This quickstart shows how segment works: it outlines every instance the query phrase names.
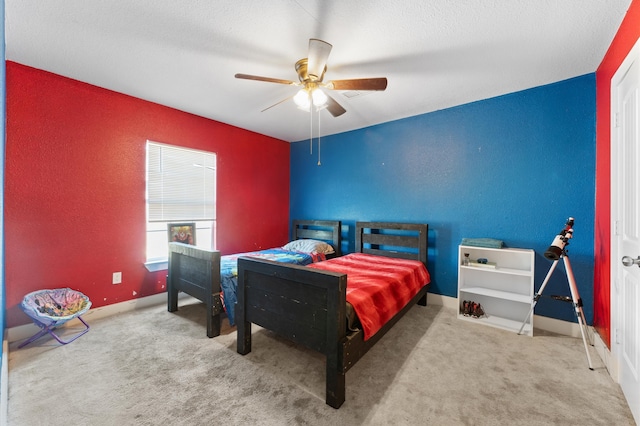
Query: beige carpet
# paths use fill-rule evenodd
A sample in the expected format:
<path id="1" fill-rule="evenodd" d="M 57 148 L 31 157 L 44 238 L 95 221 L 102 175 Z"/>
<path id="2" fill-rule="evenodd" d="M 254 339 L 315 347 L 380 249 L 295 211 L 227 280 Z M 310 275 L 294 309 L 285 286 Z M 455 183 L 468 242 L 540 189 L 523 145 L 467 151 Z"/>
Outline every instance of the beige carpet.
<path id="1" fill-rule="evenodd" d="M 48 335 L 18 351 L 16 342 L 10 345 L 8 418 L 10 426 L 76 425 L 390 425 L 635 425 L 619 386 L 613 382 L 594 350 L 590 351 L 596 371 L 589 371 L 581 339 L 538 333 L 532 338 L 455 319 L 455 312 L 439 306 L 415 307 L 364 357 L 346 374 L 346 403 L 337 411 L 324 403 L 324 357 L 291 344 L 253 325 L 253 351 L 244 357 L 236 353 L 235 330 L 223 321 L 223 335 L 209 340 L 205 335 L 204 306 L 186 299 L 177 313 L 168 313 L 164 304 L 94 321 L 88 333 L 69 345 L 61 346 Z"/>

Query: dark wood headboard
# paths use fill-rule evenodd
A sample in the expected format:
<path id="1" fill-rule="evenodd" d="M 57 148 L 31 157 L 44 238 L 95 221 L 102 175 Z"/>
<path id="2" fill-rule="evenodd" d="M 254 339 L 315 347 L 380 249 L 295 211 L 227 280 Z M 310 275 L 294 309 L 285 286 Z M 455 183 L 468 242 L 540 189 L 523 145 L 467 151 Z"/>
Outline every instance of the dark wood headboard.
<path id="1" fill-rule="evenodd" d="M 420 224 L 389 222 L 356 222 L 356 242 L 355 251 L 357 252 L 381 255 L 391 257 L 415 260 L 419 260 L 427 267 L 427 259 L 428 249 L 427 245 L 428 229 L 428 224 Z"/>
<path id="2" fill-rule="evenodd" d="M 307 220 L 293 220 L 292 227 L 292 240 L 303 239 L 312 239 L 324 241 L 330 243 L 334 249 L 336 256 L 341 256 L 341 250 L 342 241 L 341 232 L 341 221 Z"/>

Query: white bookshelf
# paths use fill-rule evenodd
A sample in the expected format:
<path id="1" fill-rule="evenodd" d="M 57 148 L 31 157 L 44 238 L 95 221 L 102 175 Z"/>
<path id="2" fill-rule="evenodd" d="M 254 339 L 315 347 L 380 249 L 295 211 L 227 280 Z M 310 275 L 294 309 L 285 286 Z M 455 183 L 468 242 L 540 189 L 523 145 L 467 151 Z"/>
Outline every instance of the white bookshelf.
<path id="1" fill-rule="evenodd" d="M 533 314 L 526 318 L 530 311 L 533 304 L 534 289 L 535 253 L 532 249 L 504 248 L 499 249 L 459 245 L 459 260 L 458 274 L 458 304 L 459 308 L 458 319 L 518 332 L 526 320 L 522 333 L 533 337 Z M 465 300 L 480 303 L 486 315 L 479 318 L 462 315 L 462 305 Z M 470 266 L 463 265 L 464 253 L 469 253 Z M 487 259 L 488 265 L 476 263 L 479 258 Z"/>

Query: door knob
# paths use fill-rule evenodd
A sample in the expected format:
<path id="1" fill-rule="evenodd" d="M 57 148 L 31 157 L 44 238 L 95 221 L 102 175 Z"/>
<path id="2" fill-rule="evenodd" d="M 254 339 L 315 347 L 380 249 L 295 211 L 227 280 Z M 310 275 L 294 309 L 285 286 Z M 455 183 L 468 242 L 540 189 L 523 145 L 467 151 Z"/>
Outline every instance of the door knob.
<path id="1" fill-rule="evenodd" d="M 639 258 L 634 259 L 628 256 L 624 256 L 622 259 L 622 261 L 623 265 L 629 267 L 627 266 L 638 265 L 640 268 L 640 256 L 637 257 Z"/>

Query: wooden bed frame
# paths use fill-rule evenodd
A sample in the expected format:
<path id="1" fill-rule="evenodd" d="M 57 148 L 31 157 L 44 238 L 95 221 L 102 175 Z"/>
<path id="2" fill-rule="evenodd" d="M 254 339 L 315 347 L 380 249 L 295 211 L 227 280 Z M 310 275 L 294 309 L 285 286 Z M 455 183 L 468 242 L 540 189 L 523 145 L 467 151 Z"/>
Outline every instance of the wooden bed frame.
<path id="1" fill-rule="evenodd" d="M 174 312 L 178 310 L 178 293 L 182 291 L 201 301 L 206 305 L 207 324 L 207 336 L 211 338 L 219 335 L 221 328 L 221 315 L 224 311 L 220 295 L 221 289 L 220 262 L 221 257 L 219 251 L 212 251 L 181 243 L 173 243 L 169 244 L 169 253 L 167 283 L 168 303 L 168 312 Z M 294 220 L 292 224 L 292 240 L 307 238 L 321 240 L 331 243 L 336 252 L 333 256 L 338 256 L 341 252 L 341 221 L 305 220 Z"/>
<path id="2" fill-rule="evenodd" d="M 394 317 L 365 342 L 362 330 L 347 333 L 346 324 L 346 295 L 347 275 L 300 266 L 284 264 L 260 259 L 241 257 L 238 261 L 238 302 L 236 306 L 237 338 L 237 352 L 246 356 L 251 350 L 251 324 L 253 323 L 318 352 L 326 355 L 326 404 L 338 409 L 345 400 L 345 373 L 415 304 L 426 306 L 428 284 Z M 370 222 L 356 222 L 356 251 L 399 258 L 420 260 L 427 266 L 427 244 L 428 224 L 418 224 Z"/>

